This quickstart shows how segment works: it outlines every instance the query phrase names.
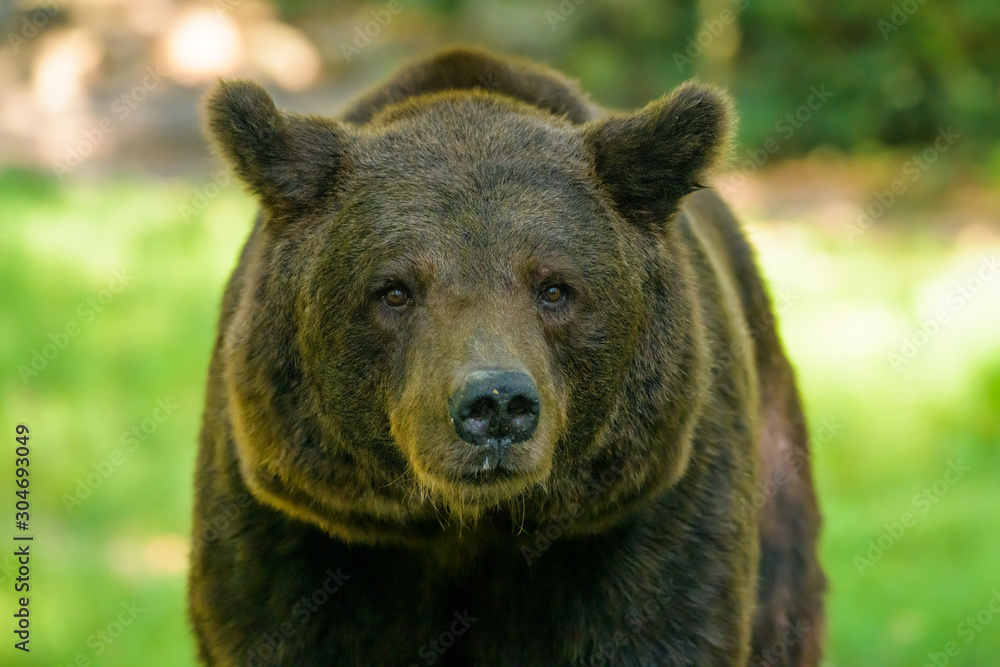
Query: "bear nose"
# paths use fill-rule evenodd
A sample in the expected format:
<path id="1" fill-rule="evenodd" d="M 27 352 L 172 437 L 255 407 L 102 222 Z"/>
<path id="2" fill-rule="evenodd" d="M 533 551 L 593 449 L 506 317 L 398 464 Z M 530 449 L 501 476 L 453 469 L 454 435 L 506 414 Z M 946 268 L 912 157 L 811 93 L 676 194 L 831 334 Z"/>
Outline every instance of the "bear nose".
<path id="1" fill-rule="evenodd" d="M 531 438 L 536 429 L 540 411 L 540 403 L 535 383 L 527 374 L 515 371 L 485 370 L 470 373 L 463 384 L 449 400 L 449 410 L 455 430 L 461 439 L 471 444 L 482 446 L 488 445 L 502 447 Z"/>

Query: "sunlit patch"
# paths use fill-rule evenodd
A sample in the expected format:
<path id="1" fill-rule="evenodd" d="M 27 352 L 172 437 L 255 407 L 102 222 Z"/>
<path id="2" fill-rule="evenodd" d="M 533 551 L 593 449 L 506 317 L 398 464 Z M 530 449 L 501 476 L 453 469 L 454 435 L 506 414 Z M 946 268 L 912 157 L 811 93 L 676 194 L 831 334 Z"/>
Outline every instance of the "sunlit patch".
<path id="1" fill-rule="evenodd" d="M 142 562 L 145 570 L 154 575 L 169 575 L 181 573 L 187 570 L 189 545 L 187 539 L 183 536 L 171 534 L 161 534 L 148 539 L 143 546 L 142 553 Z"/>
<path id="2" fill-rule="evenodd" d="M 142 573 L 141 550 L 140 545 L 133 540 L 122 538 L 116 538 L 109 541 L 105 546 L 104 555 L 109 571 L 118 576 L 129 578 L 139 577 Z"/>
<path id="3" fill-rule="evenodd" d="M 194 83 L 208 80 L 234 72 L 243 60 L 244 43 L 239 28 L 233 20 L 210 9 L 205 8 L 191 10 L 181 15 L 167 33 L 164 43 L 165 66 L 171 76 L 183 83 Z"/>
<path id="4" fill-rule="evenodd" d="M 252 25 L 246 29 L 247 57 L 251 64 L 269 77 L 284 89 L 292 91 L 301 91 L 312 85 L 319 75 L 321 62 L 319 51 L 299 29 L 274 21 L 263 21 Z"/>
<path id="5" fill-rule="evenodd" d="M 67 111 L 79 105 L 85 97 L 84 78 L 95 70 L 103 58 L 103 51 L 98 41 L 88 32 L 82 29 L 73 29 L 54 32 L 46 35 L 33 64 L 32 75 L 32 94 L 38 106 L 43 110 L 53 114 Z"/>
<path id="6" fill-rule="evenodd" d="M 185 572 L 187 568 L 189 548 L 188 541 L 185 537 L 173 534 L 159 534 L 142 541 L 125 538 L 116 538 L 107 543 L 104 554 L 108 569 L 116 575 L 131 579 L 149 576 L 170 576 Z"/>
<path id="7" fill-rule="evenodd" d="M 926 631 L 926 619 L 924 614 L 914 609 L 905 609 L 894 615 L 889 624 L 889 633 L 894 644 L 904 646 L 909 645 L 920 639 Z"/>
<path id="8" fill-rule="evenodd" d="M 126 0 L 127 4 L 125 8 L 125 19 L 130 27 L 141 34 L 150 34 L 154 35 L 163 32 L 176 8 L 171 0 L 150 0 L 130 1 Z"/>
<path id="9" fill-rule="evenodd" d="M 1000 229 L 984 222 L 973 222 L 963 226 L 955 237 L 955 252 L 975 252 L 987 247 L 1000 245 Z"/>

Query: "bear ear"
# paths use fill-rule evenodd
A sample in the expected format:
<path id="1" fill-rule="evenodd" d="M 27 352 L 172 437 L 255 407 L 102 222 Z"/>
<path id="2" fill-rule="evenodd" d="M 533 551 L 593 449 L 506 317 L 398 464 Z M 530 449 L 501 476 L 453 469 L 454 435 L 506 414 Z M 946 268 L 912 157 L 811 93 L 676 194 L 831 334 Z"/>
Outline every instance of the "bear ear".
<path id="1" fill-rule="evenodd" d="M 335 121 L 321 118 L 300 116 L 279 112 L 267 92 L 257 84 L 242 80 L 222 80 L 216 90 L 209 95 L 206 105 L 208 132 L 239 177 L 257 194 L 264 206 L 273 212 L 290 212 L 319 209 L 323 201 L 333 193 L 347 162 L 346 157 L 349 140 L 347 130 Z"/>
<path id="2" fill-rule="evenodd" d="M 716 88 L 687 82 L 669 94 L 636 112 L 616 115 L 587 124 L 584 137 L 591 149 L 598 178 L 604 184 L 618 211 L 627 218 L 651 229 L 662 228 L 676 210 L 681 197 L 701 187 L 710 170 L 727 155 L 734 124 L 733 105 L 728 95 Z"/>

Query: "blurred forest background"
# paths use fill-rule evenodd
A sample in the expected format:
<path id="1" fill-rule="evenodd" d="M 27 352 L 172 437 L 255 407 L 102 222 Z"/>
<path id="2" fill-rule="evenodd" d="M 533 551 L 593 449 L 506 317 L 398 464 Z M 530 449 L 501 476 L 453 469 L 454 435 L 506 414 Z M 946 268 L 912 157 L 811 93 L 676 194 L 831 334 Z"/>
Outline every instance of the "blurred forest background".
<path id="1" fill-rule="evenodd" d="M 460 42 L 539 59 L 577 79 L 598 103 L 619 109 L 640 106 L 693 76 L 731 90 L 742 118 L 730 168 L 714 182 L 746 225 L 774 295 L 784 339 L 798 371 L 813 437 L 814 472 L 826 520 L 821 551 L 830 578 L 827 665 L 989 665 L 1000 661 L 1000 72 L 1000 10 L 992 0 L 938 1 L 612 0 L 324 2 L 320 0 L 0 0 L 0 421 L 8 439 L 2 471 L 13 468 L 15 424 L 31 426 L 32 642 L 29 656 L 13 650 L 9 632 L 0 650 L 0 665 L 188 665 L 195 659 L 185 615 L 184 586 L 196 442 L 207 366 L 222 288 L 251 225 L 255 204 L 210 153 L 200 133 L 199 98 L 218 76 L 248 76 L 262 82 L 288 110 L 330 114 L 410 57 Z M 0 599 L 5 615 L 14 609 L 16 562 L 6 546 L 0 557 Z M 2 473 L 0 493 L 12 521 L 14 493 L 11 474 Z"/>

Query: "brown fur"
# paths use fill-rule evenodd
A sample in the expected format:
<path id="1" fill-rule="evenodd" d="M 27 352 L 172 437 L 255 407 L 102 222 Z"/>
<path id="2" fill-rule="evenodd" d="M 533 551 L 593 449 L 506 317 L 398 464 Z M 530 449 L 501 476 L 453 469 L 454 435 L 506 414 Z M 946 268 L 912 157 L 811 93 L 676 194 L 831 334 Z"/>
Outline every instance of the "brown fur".
<path id="1" fill-rule="evenodd" d="M 205 663 L 328 664 L 409 664 L 451 609 L 467 608 L 484 619 L 437 661 L 454 664 L 814 664 L 819 657 L 822 579 L 814 554 L 818 520 L 807 463 L 806 435 L 793 379 L 774 329 L 770 306 L 737 223 L 715 194 L 697 189 L 726 150 L 732 126 L 731 102 L 717 89 L 689 84 L 636 112 L 604 116 L 564 78 L 540 66 L 458 50 L 409 67 L 336 120 L 281 113 L 262 89 L 247 82 L 224 82 L 209 100 L 209 127 L 223 153 L 264 206 L 227 291 L 210 378 L 200 458 L 191 583 L 191 612 Z M 509 368 L 531 377 L 542 406 L 535 435 L 504 450 L 501 457 L 458 440 L 449 420 L 448 401 L 471 371 Z M 311 621 L 280 638 L 268 658 L 257 648 L 333 563 L 355 578 Z M 742 512 L 758 483 L 783 465 L 789 479 L 759 512 Z M 797 620 L 811 627 L 772 660 L 772 645 Z M 557 283 L 568 296 L 556 307 L 538 301 L 539 291 Z M 407 306 L 389 308 L 380 296 L 393 286 L 406 288 Z M 228 525 L 210 540 L 197 538 L 225 511 Z M 556 527 L 559 538 L 540 551 L 537 538 Z M 660 602 L 636 622 L 630 612 Z M 249 492 L 254 502 L 229 512 Z M 779 448 L 799 453 L 796 466 Z"/>

